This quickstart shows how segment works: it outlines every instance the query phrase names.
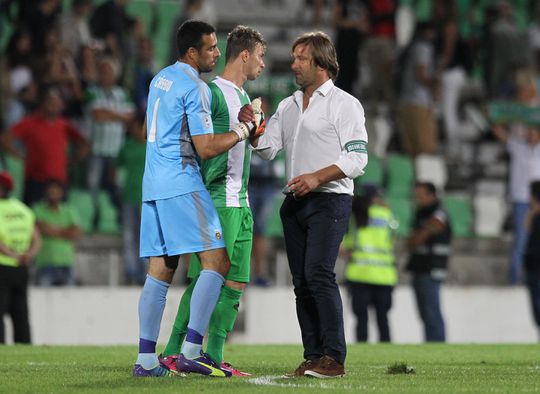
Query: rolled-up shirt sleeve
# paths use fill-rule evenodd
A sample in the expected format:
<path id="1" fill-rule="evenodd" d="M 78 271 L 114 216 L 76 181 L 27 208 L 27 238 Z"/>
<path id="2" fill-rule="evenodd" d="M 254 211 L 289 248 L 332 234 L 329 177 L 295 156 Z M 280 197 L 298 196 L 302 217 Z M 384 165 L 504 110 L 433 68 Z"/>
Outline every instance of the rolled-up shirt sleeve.
<path id="1" fill-rule="evenodd" d="M 342 150 L 339 159 L 334 163 L 348 178 L 353 179 L 363 174 L 363 170 L 368 161 L 367 149 L 368 137 L 365 125 L 365 117 L 363 108 L 358 100 L 350 100 L 341 104 L 339 111 L 336 111 L 335 123 Z"/>
<path id="2" fill-rule="evenodd" d="M 259 139 L 258 144 L 256 148 L 252 148 L 259 156 L 265 160 L 271 160 L 283 149 L 281 118 L 281 114 L 283 106 L 280 104 L 276 112 L 267 122 L 265 132 Z"/>

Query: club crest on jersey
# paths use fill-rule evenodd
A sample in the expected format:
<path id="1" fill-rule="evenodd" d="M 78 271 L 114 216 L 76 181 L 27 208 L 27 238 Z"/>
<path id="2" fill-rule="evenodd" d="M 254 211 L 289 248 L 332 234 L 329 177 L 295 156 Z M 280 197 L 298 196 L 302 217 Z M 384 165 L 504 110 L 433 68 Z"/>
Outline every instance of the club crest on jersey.
<path id="1" fill-rule="evenodd" d="M 219 230 L 215 230 L 215 236 L 217 240 L 220 240 L 222 237 L 222 235 L 220 231 Z"/>

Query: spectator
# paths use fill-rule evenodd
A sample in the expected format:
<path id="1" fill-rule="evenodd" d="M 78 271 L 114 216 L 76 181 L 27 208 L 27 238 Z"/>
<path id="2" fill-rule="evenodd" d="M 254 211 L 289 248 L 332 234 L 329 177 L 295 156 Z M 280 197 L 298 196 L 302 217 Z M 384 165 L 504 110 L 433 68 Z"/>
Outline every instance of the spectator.
<path id="1" fill-rule="evenodd" d="M 530 297 L 534 320 L 539 331 L 539 340 L 540 338 L 540 181 L 535 181 L 530 184 L 531 202 L 526 221 L 526 227 L 528 231 L 528 239 L 524 255 L 525 268 L 527 276 L 526 281 Z"/>
<path id="2" fill-rule="evenodd" d="M 51 180 L 47 182 L 44 200 L 32 206 L 36 219 L 38 228 L 43 237 L 43 246 L 36 258 L 36 273 L 35 284 L 39 286 L 53 286 L 74 285 L 73 266 L 75 259 L 75 248 L 74 241 L 82 234 L 79 225 L 79 220 L 75 212 L 68 204 L 64 203 L 65 190 L 62 182 L 57 180 Z"/>
<path id="3" fill-rule="evenodd" d="M 38 0 L 36 5 L 30 11 L 23 24 L 29 31 L 32 39 L 33 49 L 33 56 L 43 57 L 46 53 L 46 38 L 49 31 L 56 29 L 61 11 L 62 7 L 59 0 Z"/>
<path id="4" fill-rule="evenodd" d="M 397 0 L 365 0 L 367 4 L 368 17 L 369 23 L 369 35 L 366 42 L 366 60 L 369 71 L 369 84 L 366 92 L 370 100 L 372 100 L 377 107 L 380 106 L 384 116 L 388 113 L 388 107 L 393 107 L 395 99 L 394 88 L 392 83 L 394 76 L 394 67 L 396 59 L 395 26 L 395 21 L 397 4 Z M 385 106 L 387 110 L 384 111 Z"/>
<path id="5" fill-rule="evenodd" d="M 351 254 L 350 262 L 347 266 L 345 275 L 347 279 L 352 300 L 352 307 L 357 319 L 356 338 L 358 342 L 368 342 L 368 309 L 371 305 L 375 310 L 380 342 L 390 342 L 391 338 L 387 315 L 392 305 L 392 290 L 397 281 L 397 272 L 393 248 L 393 231 L 397 226 L 390 210 L 386 205 L 379 190 L 375 187 L 365 187 L 363 195 L 353 199 L 353 215 L 356 226 L 349 234 L 349 243 L 348 248 Z"/>
<path id="6" fill-rule="evenodd" d="M 490 97 L 498 97 L 507 98 L 513 96 L 512 88 L 513 84 L 512 78 L 514 70 L 517 68 L 527 66 L 531 63 L 530 51 L 526 34 L 518 30 L 513 17 L 513 8 L 511 3 L 506 0 L 500 0 L 497 4 L 497 15 L 489 31 L 488 42 L 488 57 L 487 61 L 488 69 L 486 74 L 487 78 L 487 86 Z"/>
<path id="7" fill-rule="evenodd" d="M 31 37 L 28 31 L 23 29 L 17 29 L 12 34 L 9 40 L 4 53 L 5 56 L 0 59 L 0 87 L 2 94 L 0 94 L 0 115 L 3 119 L 4 127 L 8 127 L 19 119 L 20 120 L 22 108 L 12 102 L 12 100 L 18 101 L 18 96 L 24 86 L 30 85 L 33 80 L 32 42 Z"/>
<path id="8" fill-rule="evenodd" d="M 336 47 L 337 59 L 340 69 L 336 81 L 336 86 L 352 94 L 358 77 L 359 63 L 358 53 L 363 35 L 367 32 L 368 26 L 367 12 L 363 3 L 361 0 L 337 0 L 335 4 L 333 12 L 333 21 L 336 31 Z"/>
<path id="9" fill-rule="evenodd" d="M 412 156 L 416 156 L 422 153 L 435 153 L 438 145 L 437 138 L 437 127 L 433 109 L 437 80 L 435 75 L 433 42 L 436 36 L 434 25 L 428 22 L 421 22 L 417 24 L 415 33 L 411 43 L 404 51 L 399 62 L 404 66 L 400 80 L 400 94 L 397 120 L 401 138 L 402 147 L 406 153 Z"/>
<path id="10" fill-rule="evenodd" d="M 9 153 L 25 162 L 25 172 L 24 201 L 27 205 L 31 205 L 43 198 L 47 179 L 57 179 L 66 184 L 68 167 L 68 148 L 70 143 L 74 143 L 77 148 L 73 158 L 73 163 L 80 161 L 88 154 L 89 146 L 85 140 L 71 122 L 61 116 L 63 105 L 62 98 L 57 86 L 42 86 L 40 93 L 39 106 L 37 111 L 25 117 L 21 121 L 14 125 L 0 136 L 0 146 Z M 27 153 L 23 154 L 14 144 L 14 139 L 21 141 Z"/>
<path id="11" fill-rule="evenodd" d="M 451 230 L 447 214 L 442 208 L 434 185 L 429 182 L 420 182 L 415 185 L 415 199 L 417 207 L 413 225 L 413 230 L 407 241 L 407 245 L 410 253 L 407 269 L 413 276 L 413 286 L 420 316 L 424 325 L 425 340 L 429 342 L 444 342 L 446 339 L 444 322 L 440 306 L 440 288 L 442 281 L 446 278 L 448 261 L 450 254 Z"/>
<path id="12" fill-rule="evenodd" d="M 112 202 L 119 211 L 121 206 L 118 187 L 115 182 L 114 175 L 115 168 L 114 162 L 123 145 L 127 126 L 133 119 L 134 108 L 125 90 L 117 84 L 119 69 L 118 63 L 111 58 L 103 58 L 99 64 L 99 84 L 88 88 L 86 100 L 87 115 L 91 136 L 92 153 L 88 169 L 88 186 L 95 205 L 97 205 L 98 194 L 102 186 L 108 193 Z M 98 216 L 96 216 L 94 225 L 96 225 Z"/>
<path id="13" fill-rule="evenodd" d="M 186 21 L 190 19 L 202 20 L 214 26 L 217 26 L 217 13 L 214 6 L 213 1 L 203 0 L 185 0 L 182 8 L 182 12 L 176 19 L 172 26 L 172 30 L 170 35 L 171 39 L 171 44 L 169 51 L 169 63 L 174 63 L 177 59 L 176 36 L 178 28 Z"/>
<path id="14" fill-rule="evenodd" d="M 78 62 L 78 68 L 81 87 L 86 90 L 91 86 L 98 83 L 98 79 L 99 71 L 98 73 L 97 50 L 95 47 L 86 46 L 82 46 L 79 53 Z"/>
<path id="15" fill-rule="evenodd" d="M 491 131 L 499 141 L 505 144 L 510 157 L 509 187 L 513 213 L 513 244 L 510 259 L 508 277 L 510 284 L 517 284 L 521 279 L 523 261 L 523 253 L 526 242 L 526 233 L 524 224 L 529 205 L 529 186 L 532 181 L 540 180 L 540 130 L 535 127 L 528 127 L 526 118 L 521 121 L 508 124 L 496 123 L 492 124 Z M 537 106 L 539 102 L 536 90 L 536 82 L 533 73 L 525 69 L 518 72 L 516 78 L 517 94 L 514 102 L 530 107 Z"/>
<path id="16" fill-rule="evenodd" d="M 461 91 L 467 81 L 467 73 L 472 67 L 472 60 L 468 48 L 460 35 L 457 17 L 457 9 L 455 0 L 436 0 L 434 4 L 434 22 L 438 29 L 438 33 L 435 47 L 437 60 L 436 72 L 440 79 L 441 85 L 441 102 L 442 118 L 446 135 L 448 156 L 452 158 L 458 158 L 461 151 L 460 143 L 463 138 L 461 134 L 463 127 L 459 118 L 459 103 Z"/>
<path id="17" fill-rule="evenodd" d="M 93 36 L 103 41 L 107 51 L 118 59 L 124 59 L 125 38 L 131 19 L 126 12 L 125 8 L 129 0 L 107 0 L 97 7 L 92 14 L 90 21 L 91 32 Z"/>
<path id="18" fill-rule="evenodd" d="M 13 187 L 13 180 L 7 172 L 0 172 L 0 179 L 0 343 L 6 343 L 3 316 L 9 314 L 12 320 L 15 343 L 31 343 L 27 295 L 28 277 L 28 266 L 41 247 L 41 240 L 32 211 L 24 204 L 13 198 L 9 198 L 9 194 Z"/>
<path id="19" fill-rule="evenodd" d="M 137 113 L 145 113 L 146 109 L 150 82 L 158 70 L 157 67 L 154 55 L 154 49 L 152 41 L 147 37 L 144 36 L 138 39 L 136 57 L 133 62 L 129 65 L 124 81 L 125 81 L 124 86 L 131 91 L 134 100 Z"/>
<path id="20" fill-rule="evenodd" d="M 124 180 L 121 194 L 122 208 L 122 227 L 124 258 L 126 279 L 129 284 L 143 285 L 146 277 L 146 271 L 147 259 L 139 258 L 138 253 L 139 248 L 142 198 L 142 182 L 144 171 L 146 145 L 144 135 L 141 131 L 142 127 L 142 122 L 138 121 L 134 121 L 130 124 L 128 136 L 125 143 L 119 153 L 116 164 L 119 170 L 123 171 L 123 176 Z"/>
<path id="21" fill-rule="evenodd" d="M 59 24 L 61 35 L 61 40 L 63 45 L 70 53 L 74 57 L 78 56 L 81 47 L 91 45 L 92 39 L 89 26 L 87 21 L 87 17 L 93 9 L 92 0 L 72 0 L 72 6 L 70 12 L 65 12 L 61 15 Z"/>
<path id="22" fill-rule="evenodd" d="M 11 84 L 12 90 L 7 103 L 4 114 L 4 125 L 8 128 L 22 120 L 27 114 L 34 110 L 37 103 L 37 85 L 32 79 L 31 74 L 22 68 L 20 68 L 11 74 Z"/>
<path id="23" fill-rule="evenodd" d="M 60 40 L 59 32 L 54 29 L 47 32 L 46 43 L 47 52 L 40 65 L 36 67 L 40 82 L 47 84 L 55 84 L 61 92 L 64 104 L 63 114 L 68 117 L 82 117 L 82 104 L 84 97 L 77 68 L 74 57 L 63 46 Z"/>

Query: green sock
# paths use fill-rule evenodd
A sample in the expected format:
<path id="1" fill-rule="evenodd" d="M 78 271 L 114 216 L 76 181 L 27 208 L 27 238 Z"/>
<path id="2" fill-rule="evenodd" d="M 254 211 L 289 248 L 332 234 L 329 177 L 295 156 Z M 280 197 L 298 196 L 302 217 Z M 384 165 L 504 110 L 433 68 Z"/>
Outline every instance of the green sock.
<path id="1" fill-rule="evenodd" d="M 233 328 L 238 314 L 239 302 L 244 291 L 234 289 L 227 286 L 223 286 L 216 306 L 211 317 L 208 333 L 207 353 L 218 365 L 222 362 L 224 345 L 228 334 Z"/>
<path id="2" fill-rule="evenodd" d="M 186 335 L 190 314 L 190 303 L 193 290 L 198 278 L 194 278 L 182 296 L 169 340 L 163 353 L 164 356 L 168 356 L 180 353 L 181 347 Z"/>

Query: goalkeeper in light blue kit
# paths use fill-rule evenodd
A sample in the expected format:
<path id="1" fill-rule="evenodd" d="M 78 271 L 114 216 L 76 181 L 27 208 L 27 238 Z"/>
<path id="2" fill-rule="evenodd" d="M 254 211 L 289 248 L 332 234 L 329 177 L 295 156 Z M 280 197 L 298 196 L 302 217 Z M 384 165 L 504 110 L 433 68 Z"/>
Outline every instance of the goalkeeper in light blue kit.
<path id="1" fill-rule="evenodd" d="M 239 142 L 262 131 L 251 124 L 235 123 L 230 132 L 214 134 L 211 116 L 211 93 L 205 82 L 199 77 L 199 73 L 211 71 L 220 55 L 214 27 L 202 21 L 188 20 L 178 29 L 177 38 L 179 61 L 159 72 L 150 83 L 146 120 L 147 146 L 143 190 L 140 251 L 141 257 L 150 257 L 148 273 L 139 301 L 139 320 L 140 328 L 139 353 L 133 372 L 133 376 L 174 376 L 178 370 L 216 376 L 231 376 L 230 371 L 224 371 L 202 352 L 202 341 L 230 266 L 223 239 L 221 224 L 213 202 L 203 182 L 198 161 L 214 157 L 230 149 Z M 178 359 L 181 367 L 173 371 L 160 363 L 155 350 L 168 289 L 179 261 L 179 255 L 197 253 L 203 269 L 193 290 L 190 306 L 191 312 L 181 355 Z"/>
<path id="2" fill-rule="evenodd" d="M 237 317 L 239 302 L 250 276 L 250 261 L 253 233 L 253 219 L 248 200 L 248 187 L 251 151 L 247 143 L 243 141 L 227 151 L 209 160 L 202 160 L 201 167 L 204 181 L 218 212 L 223 230 L 224 241 L 231 261 L 231 266 L 209 325 L 207 353 L 212 360 L 224 370 L 230 372 L 235 376 L 245 376 L 250 375 L 233 368 L 230 364 L 223 361 L 223 349 L 227 335 L 232 330 Z M 212 93 L 212 119 L 215 133 L 226 133 L 235 124 L 241 107 L 251 102 L 243 87 L 246 80 L 255 80 L 263 71 L 266 44 L 261 34 L 252 28 L 244 26 L 237 26 L 227 36 L 226 63 L 223 73 L 208 84 Z M 162 363 L 173 369 L 180 365 L 177 359 L 190 317 L 190 298 L 199 279 L 200 266 L 198 256 L 192 255 L 188 277 L 194 279 L 183 295 L 169 341 L 161 359 Z M 253 104 L 254 108 L 259 106 L 260 99 L 256 99 Z M 261 123 L 260 117 L 256 122 Z"/>

